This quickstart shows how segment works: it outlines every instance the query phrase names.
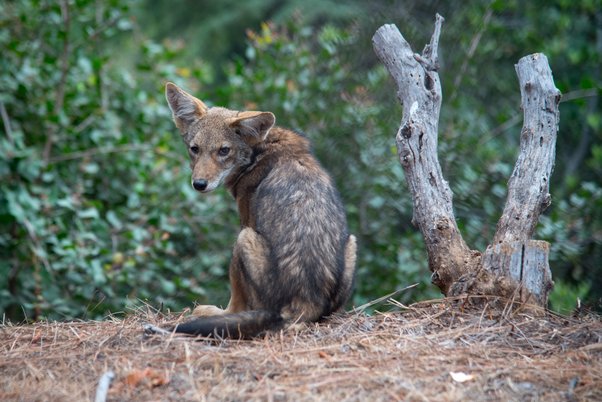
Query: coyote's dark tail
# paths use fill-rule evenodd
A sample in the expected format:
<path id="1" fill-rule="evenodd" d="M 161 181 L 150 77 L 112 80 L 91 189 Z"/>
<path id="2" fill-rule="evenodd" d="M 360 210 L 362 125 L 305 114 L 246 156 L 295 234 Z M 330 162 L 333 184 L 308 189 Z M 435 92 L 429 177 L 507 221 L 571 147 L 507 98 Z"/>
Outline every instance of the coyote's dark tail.
<path id="1" fill-rule="evenodd" d="M 284 323 L 283 319 L 279 313 L 265 310 L 253 310 L 238 313 L 234 313 L 214 316 L 200 317 L 184 323 L 176 325 L 173 330 L 178 333 L 183 333 L 200 336 L 246 339 L 254 337 L 267 330 L 276 330 L 282 327 Z"/>

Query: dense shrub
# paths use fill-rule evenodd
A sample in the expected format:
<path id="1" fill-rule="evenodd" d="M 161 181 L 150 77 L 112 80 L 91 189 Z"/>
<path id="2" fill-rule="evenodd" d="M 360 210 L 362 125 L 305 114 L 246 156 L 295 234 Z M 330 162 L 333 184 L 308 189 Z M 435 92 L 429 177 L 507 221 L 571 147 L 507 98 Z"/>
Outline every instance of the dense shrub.
<path id="1" fill-rule="evenodd" d="M 11 318 L 95 316 L 123 310 L 141 299 L 179 309 L 190 299 L 201 298 L 212 290 L 210 278 L 224 274 L 229 256 L 230 232 L 235 231 L 236 221 L 230 218 L 224 192 L 216 193 L 201 203 L 190 188 L 187 164 L 162 95 L 164 81 L 176 75 L 172 61 L 178 53 L 150 42 L 143 42 L 140 51 L 130 55 L 133 67 L 126 68 L 118 52 L 120 40 L 128 35 L 132 26 L 126 2 L 102 2 L 78 0 L 66 2 L 25 1 L 5 3 L 0 7 L 0 46 L 3 50 L 0 76 L 2 117 L 5 135 L 0 138 L 0 234 L 0 277 L 5 278 L 0 287 L 0 308 Z"/>
<path id="2" fill-rule="evenodd" d="M 423 241 L 411 223 L 412 205 L 396 155 L 394 137 L 401 115 L 390 81 L 371 53 L 369 37 L 380 23 L 395 21 L 404 26 L 415 49 L 429 38 L 430 25 L 417 29 L 415 14 L 427 21 L 435 12 L 419 1 L 406 9 L 356 2 L 352 7 L 367 7 L 376 18 L 343 26 L 308 24 L 298 16 L 278 25 L 266 23 L 248 33 L 246 51 L 217 71 L 216 63 L 192 59 L 183 40 L 149 41 L 132 16 L 131 2 L 80 0 L 46 1 L 26 0 L 0 3 L 0 128 L 0 279 L 0 310 L 11 320 L 26 318 L 97 317 L 147 301 L 157 308 L 181 309 L 194 301 L 227 304 L 227 267 L 238 224 L 234 203 L 223 189 L 202 197 L 191 190 L 186 157 L 163 97 L 163 84 L 170 79 L 213 105 L 274 111 L 279 125 L 303 131 L 313 140 L 316 155 L 335 178 L 347 208 L 350 228 L 359 238 L 358 282 L 353 303 L 359 304 L 418 281 L 419 286 L 398 296 L 402 302 L 438 296 L 430 283 Z M 471 248 L 483 249 L 491 238 L 505 198 L 505 185 L 515 160 L 520 121 L 519 94 L 511 65 L 528 52 L 543 51 L 549 55 L 558 88 L 569 95 L 561 106 L 558 161 L 552 184 L 553 206 L 542 219 L 537 236 L 552 242 L 551 267 L 559 290 L 551 296 L 554 308 L 569 308 L 577 296 L 595 301 L 600 295 L 601 268 L 602 154 L 602 120 L 599 105 L 601 52 L 591 45 L 599 15 L 590 1 L 575 5 L 560 0 L 551 4 L 477 1 L 470 7 L 436 10 L 449 17 L 442 39 L 441 74 L 444 95 L 439 146 L 444 173 L 452 188 L 459 226 Z"/>

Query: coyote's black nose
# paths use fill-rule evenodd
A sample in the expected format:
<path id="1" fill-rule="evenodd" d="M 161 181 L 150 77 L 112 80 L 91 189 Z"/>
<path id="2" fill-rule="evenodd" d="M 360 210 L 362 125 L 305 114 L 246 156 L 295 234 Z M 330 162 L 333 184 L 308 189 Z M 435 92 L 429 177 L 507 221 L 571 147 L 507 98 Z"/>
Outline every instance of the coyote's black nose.
<path id="1" fill-rule="evenodd" d="M 198 191 L 203 191 L 207 188 L 208 182 L 207 180 L 203 179 L 195 179 L 192 184 L 194 189 Z"/>

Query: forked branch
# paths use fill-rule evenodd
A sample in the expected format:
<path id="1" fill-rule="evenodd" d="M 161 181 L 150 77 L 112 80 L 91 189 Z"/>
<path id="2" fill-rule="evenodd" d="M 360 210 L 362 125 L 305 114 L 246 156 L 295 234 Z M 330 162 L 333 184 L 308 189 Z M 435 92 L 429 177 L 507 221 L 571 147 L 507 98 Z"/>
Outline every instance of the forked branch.
<path id="1" fill-rule="evenodd" d="M 454 215 L 450 187 L 443 177 L 437 155 L 438 123 L 442 96 L 438 72 L 438 46 L 443 18 L 437 14 L 434 32 L 422 55 L 414 54 L 411 47 L 394 25 L 385 25 L 378 29 L 373 38 L 374 50 L 389 72 L 397 86 L 397 96 L 403 107 L 403 116 L 396 138 L 398 154 L 413 200 L 413 223 L 420 229 L 425 241 L 433 281 L 445 295 L 455 295 L 464 293 L 494 295 L 508 297 L 518 295 L 524 301 L 535 295 L 535 301 L 541 304 L 547 303 L 547 294 L 552 284 L 547 263 L 548 243 L 530 241 L 540 214 L 550 204 L 549 182 L 554 160 L 555 141 L 558 122 L 558 110 L 559 92 L 554 86 L 545 56 L 538 54 L 524 57 L 517 66 L 525 115 L 525 124 L 521 136 L 521 151 L 509 184 L 509 196 L 493 242 L 482 259 L 480 252 L 469 249 L 459 232 Z"/>

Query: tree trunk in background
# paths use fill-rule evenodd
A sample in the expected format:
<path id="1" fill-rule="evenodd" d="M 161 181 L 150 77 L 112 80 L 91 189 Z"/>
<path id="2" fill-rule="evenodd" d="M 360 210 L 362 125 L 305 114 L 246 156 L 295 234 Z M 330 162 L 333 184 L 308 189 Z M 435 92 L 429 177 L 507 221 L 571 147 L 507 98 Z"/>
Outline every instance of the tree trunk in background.
<path id="1" fill-rule="evenodd" d="M 413 200 L 413 222 L 420 230 L 425 240 L 432 280 L 446 296 L 468 295 L 491 295 L 546 306 L 549 292 L 553 286 L 548 261 L 549 243 L 531 240 L 541 212 L 550 205 L 549 182 L 554 163 L 556 135 L 558 129 L 560 92 L 556 89 L 546 57 L 542 54 L 535 54 L 521 58 L 516 68 L 521 90 L 524 123 L 520 140 L 520 153 L 508 185 L 508 197 L 492 243 L 483 254 L 468 247 L 458 229 L 453 211 L 452 193 L 443 176 L 437 155 L 438 123 L 442 96 L 438 72 L 438 44 L 443 18 L 437 14 L 433 36 L 421 55 L 415 54 L 395 25 L 384 25 L 377 30 L 373 38 L 374 50 L 389 72 L 398 87 L 397 96 L 403 108 L 403 117 L 396 138 L 398 154 Z"/>

